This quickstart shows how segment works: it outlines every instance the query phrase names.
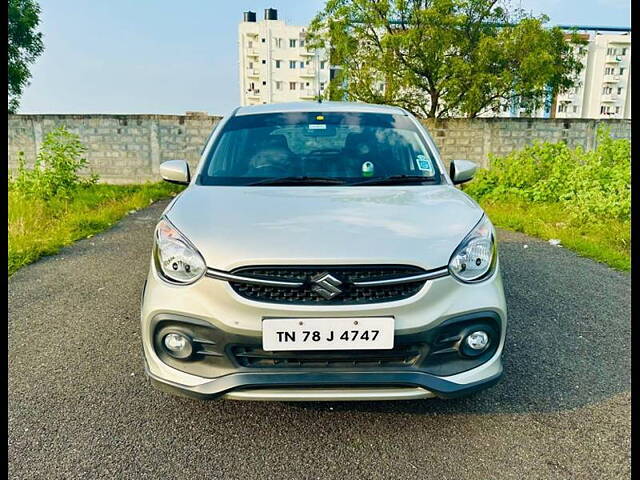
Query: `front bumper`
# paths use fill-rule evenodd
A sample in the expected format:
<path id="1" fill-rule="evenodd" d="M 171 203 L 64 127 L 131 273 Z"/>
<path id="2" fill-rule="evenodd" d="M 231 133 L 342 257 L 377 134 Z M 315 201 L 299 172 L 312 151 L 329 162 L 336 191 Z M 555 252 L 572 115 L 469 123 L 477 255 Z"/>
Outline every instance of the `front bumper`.
<path id="1" fill-rule="evenodd" d="M 189 387 L 162 379 L 152 374 L 146 366 L 145 370 L 152 383 L 161 390 L 182 396 L 199 399 L 215 399 L 221 397 L 242 400 L 315 401 L 323 400 L 332 401 L 370 400 L 395 400 L 404 399 L 411 400 L 438 397 L 449 399 L 468 395 L 496 384 L 502 377 L 502 366 L 498 358 L 497 372 L 484 379 L 466 384 L 460 384 L 449 381 L 444 378 L 417 371 L 351 372 L 331 372 L 249 373 L 245 372 L 232 374 L 195 386 Z"/>
<path id="2" fill-rule="evenodd" d="M 237 296 L 225 281 L 205 278 L 188 287 L 170 285 L 160 280 L 152 267 L 144 290 L 141 321 L 146 374 L 157 388 L 176 394 L 201 399 L 285 400 L 290 401 L 325 400 L 382 400 L 432 398 L 452 398 L 471 394 L 499 382 L 503 370 L 501 357 L 506 331 L 506 309 L 499 267 L 491 278 L 479 284 L 464 285 L 449 277 L 428 281 L 420 292 L 408 300 L 371 305 L 323 307 L 268 305 L 251 302 Z M 251 368 L 237 364 L 230 353 L 232 347 L 239 344 L 261 346 L 261 322 L 263 317 L 333 317 L 393 315 L 396 320 L 395 343 L 422 342 L 429 345 L 439 328 L 463 318 L 473 318 L 490 313 L 496 320 L 498 344 L 482 358 L 482 363 L 451 371 L 444 368 L 425 367 L 419 364 L 406 368 L 299 368 L 295 369 Z M 199 327 L 217 332 L 212 338 L 218 345 L 216 349 L 224 359 L 221 363 L 201 364 L 195 369 L 183 368 L 159 354 L 155 335 L 162 322 L 173 318 L 190 318 Z"/>

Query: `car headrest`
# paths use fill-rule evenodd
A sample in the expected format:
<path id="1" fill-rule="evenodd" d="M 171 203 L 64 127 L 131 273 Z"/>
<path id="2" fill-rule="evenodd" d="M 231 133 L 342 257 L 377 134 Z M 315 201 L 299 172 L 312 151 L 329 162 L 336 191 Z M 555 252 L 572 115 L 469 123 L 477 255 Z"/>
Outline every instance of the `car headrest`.
<path id="1" fill-rule="evenodd" d="M 363 133 L 351 133 L 347 135 L 345 142 L 344 150 L 353 152 L 357 150 L 358 145 L 365 145 L 370 146 L 370 138 Z"/>
<path id="2" fill-rule="evenodd" d="M 264 147 L 275 148 L 281 148 L 290 151 L 287 140 L 285 136 L 281 134 L 277 134 L 275 135 L 271 135 L 267 136 L 265 140 L 262 144 Z"/>

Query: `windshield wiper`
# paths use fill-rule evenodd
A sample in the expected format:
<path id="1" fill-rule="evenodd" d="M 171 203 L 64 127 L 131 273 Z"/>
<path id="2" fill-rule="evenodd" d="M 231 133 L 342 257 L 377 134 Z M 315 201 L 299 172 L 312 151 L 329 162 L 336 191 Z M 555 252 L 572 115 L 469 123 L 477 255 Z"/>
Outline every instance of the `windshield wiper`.
<path id="1" fill-rule="evenodd" d="M 398 175 L 394 175 L 381 178 L 373 178 L 371 179 L 353 183 L 348 184 L 352 186 L 367 185 L 390 185 L 395 184 L 416 183 L 433 182 L 436 180 L 435 177 L 430 177 L 418 175 L 411 175 L 402 174 Z"/>
<path id="2" fill-rule="evenodd" d="M 247 184 L 249 186 L 272 185 L 297 185 L 301 184 L 310 185 L 340 185 L 345 183 L 345 181 L 336 178 L 326 177 L 302 176 L 287 176 L 289 177 L 270 178 Z"/>

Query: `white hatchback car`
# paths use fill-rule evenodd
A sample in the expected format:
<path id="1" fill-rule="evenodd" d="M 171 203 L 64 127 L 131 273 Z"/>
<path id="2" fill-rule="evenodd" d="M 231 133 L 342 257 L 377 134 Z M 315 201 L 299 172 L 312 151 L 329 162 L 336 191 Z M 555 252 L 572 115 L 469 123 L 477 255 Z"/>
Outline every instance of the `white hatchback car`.
<path id="1" fill-rule="evenodd" d="M 453 161 L 448 175 L 430 134 L 409 112 L 397 107 L 336 102 L 307 102 L 239 107 L 219 123 L 208 140 L 193 177 L 186 162 L 176 160 L 161 164 L 163 179 L 189 186 L 167 206 L 157 227 L 151 263 L 142 298 L 141 325 L 147 376 L 160 388 L 193 397 L 257 400 L 373 400 L 447 398 L 468 394 L 497 383 L 502 374 L 501 356 L 505 337 L 507 315 L 493 226 L 478 204 L 453 185 L 472 179 L 476 164 L 462 160 Z"/>

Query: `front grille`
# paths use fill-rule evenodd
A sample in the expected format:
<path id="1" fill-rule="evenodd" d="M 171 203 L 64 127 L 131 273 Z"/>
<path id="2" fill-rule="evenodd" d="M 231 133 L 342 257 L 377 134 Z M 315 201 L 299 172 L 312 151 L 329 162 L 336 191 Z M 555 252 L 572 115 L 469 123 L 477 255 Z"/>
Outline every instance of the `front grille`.
<path id="1" fill-rule="evenodd" d="M 390 350 L 329 351 L 268 352 L 254 346 L 235 346 L 231 348 L 232 356 L 240 366 L 252 368 L 341 368 L 392 367 L 408 367 L 414 365 L 426 350 L 426 344 L 416 344 L 414 345 L 399 345 Z"/>
<path id="2" fill-rule="evenodd" d="M 393 285 L 369 286 L 355 286 L 352 282 L 384 280 L 423 274 L 425 270 L 413 266 L 379 265 L 377 266 L 361 266 L 273 267 L 243 267 L 233 271 L 233 274 L 262 279 L 286 280 L 303 282 L 302 287 L 274 286 L 256 285 L 231 281 L 230 284 L 236 293 L 251 300 L 271 303 L 292 304 L 334 305 L 367 304 L 393 301 L 407 298 L 417 294 L 424 284 L 425 280 Z M 325 272 L 340 280 L 339 288 L 341 292 L 328 300 L 313 290 L 312 278 Z"/>

